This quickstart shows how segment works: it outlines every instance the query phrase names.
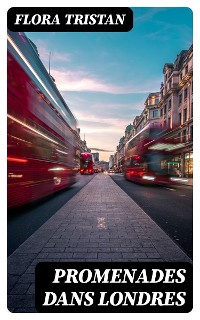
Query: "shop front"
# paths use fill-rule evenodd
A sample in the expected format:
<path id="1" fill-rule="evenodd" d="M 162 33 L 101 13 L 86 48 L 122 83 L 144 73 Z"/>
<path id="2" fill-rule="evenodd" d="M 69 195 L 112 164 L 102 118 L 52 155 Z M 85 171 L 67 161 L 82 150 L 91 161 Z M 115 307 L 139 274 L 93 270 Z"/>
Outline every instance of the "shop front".
<path id="1" fill-rule="evenodd" d="M 185 153 L 184 156 L 184 177 L 193 178 L 193 151 L 187 153 Z"/>

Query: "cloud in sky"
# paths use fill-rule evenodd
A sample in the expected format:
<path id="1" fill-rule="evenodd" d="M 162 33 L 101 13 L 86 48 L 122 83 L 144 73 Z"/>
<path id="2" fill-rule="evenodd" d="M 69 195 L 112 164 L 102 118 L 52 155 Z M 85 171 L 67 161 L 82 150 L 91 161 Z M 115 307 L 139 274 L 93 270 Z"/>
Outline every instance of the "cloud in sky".
<path id="1" fill-rule="evenodd" d="M 134 20 L 135 24 L 136 22 L 145 23 L 148 21 L 151 21 L 157 13 L 159 13 L 166 10 L 164 9 L 166 8 L 161 8 L 162 7 L 158 8 L 148 8 L 143 14 L 139 15 L 135 15 L 134 18 Z"/>
<path id="2" fill-rule="evenodd" d="M 103 79 L 101 79 L 94 75 L 88 72 L 84 71 L 79 71 L 66 69 L 66 70 L 51 69 L 51 73 L 56 80 L 56 83 L 60 91 L 88 91 L 103 92 L 113 94 L 146 93 L 155 91 L 156 85 L 158 83 L 157 79 L 152 79 L 149 81 L 144 81 L 141 85 L 137 81 L 132 83 L 118 85 L 116 84 L 108 83 Z"/>
<path id="3" fill-rule="evenodd" d="M 90 93 L 82 93 L 81 97 L 74 92 L 72 93 L 64 92 L 63 95 L 69 103 L 78 120 L 78 125 L 80 128 L 81 139 L 86 139 L 88 147 L 93 147 L 106 149 L 115 151 L 121 137 L 124 135 L 126 126 L 131 123 L 136 115 L 140 114 L 143 109 L 144 101 L 139 95 L 137 102 L 134 104 L 130 102 L 124 103 L 118 101 L 118 102 L 109 101 L 110 95 L 105 93 L 105 100 L 103 104 L 102 93 L 95 94 L 96 98 L 99 102 L 92 99 L 90 101 L 89 97 L 91 97 Z M 111 153 L 104 153 L 100 152 L 103 160 L 108 160 L 108 158 Z M 120 98 L 117 94 L 116 100 Z"/>
<path id="4" fill-rule="evenodd" d="M 85 133 L 86 132 L 116 132 L 121 133 L 123 128 L 126 126 L 127 126 L 127 121 L 119 118 L 103 118 L 99 119 L 99 117 L 95 117 L 93 114 L 91 117 L 80 115 L 79 120 L 81 122 L 82 126 L 81 126 Z"/>
<path id="5" fill-rule="evenodd" d="M 63 52 L 59 52 L 54 49 L 50 49 L 49 50 L 50 46 L 47 41 L 38 40 L 37 43 L 37 47 L 39 54 L 40 58 L 46 66 L 49 62 L 50 55 L 52 59 L 58 63 L 61 62 L 67 62 L 71 61 L 71 56 L 69 53 Z"/>
<path id="6" fill-rule="evenodd" d="M 130 121 L 134 115 L 138 115 L 143 110 L 144 106 L 144 97 L 146 97 L 146 93 L 142 94 L 130 94 L 127 99 L 127 95 L 114 95 L 105 93 L 101 93 L 94 92 L 93 95 L 89 92 L 62 92 L 61 92 L 67 103 L 74 111 L 76 115 L 79 120 L 86 120 L 88 119 L 95 122 L 100 120 L 102 124 L 106 121 L 115 121 L 115 119 L 119 119 L 122 121 Z"/>

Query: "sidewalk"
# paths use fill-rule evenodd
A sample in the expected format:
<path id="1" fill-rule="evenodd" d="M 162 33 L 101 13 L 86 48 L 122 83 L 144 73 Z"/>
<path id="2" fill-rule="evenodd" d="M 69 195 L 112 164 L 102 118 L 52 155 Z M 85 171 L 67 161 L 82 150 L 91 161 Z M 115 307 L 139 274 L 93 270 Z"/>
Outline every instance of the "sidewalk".
<path id="1" fill-rule="evenodd" d="M 108 175 L 102 174 L 98 174 L 78 193 L 19 247 L 13 254 L 8 257 L 8 309 L 12 312 L 36 312 L 34 305 L 34 289 L 35 267 L 38 262 L 45 261 L 128 261 L 134 262 L 159 261 L 182 261 L 192 262 L 189 258 L 141 208 L 120 188 L 115 183 Z"/>

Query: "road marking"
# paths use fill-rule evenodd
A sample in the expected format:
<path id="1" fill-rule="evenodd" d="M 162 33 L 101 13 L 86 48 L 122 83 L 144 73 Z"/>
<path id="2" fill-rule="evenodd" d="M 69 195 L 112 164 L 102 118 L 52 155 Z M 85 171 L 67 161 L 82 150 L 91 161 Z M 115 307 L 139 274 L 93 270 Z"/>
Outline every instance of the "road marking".
<path id="1" fill-rule="evenodd" d="M 165 187 L 165 189 L 167 189 L 171 191 L 176 191 L 176 190 L 171 188 Z"/>

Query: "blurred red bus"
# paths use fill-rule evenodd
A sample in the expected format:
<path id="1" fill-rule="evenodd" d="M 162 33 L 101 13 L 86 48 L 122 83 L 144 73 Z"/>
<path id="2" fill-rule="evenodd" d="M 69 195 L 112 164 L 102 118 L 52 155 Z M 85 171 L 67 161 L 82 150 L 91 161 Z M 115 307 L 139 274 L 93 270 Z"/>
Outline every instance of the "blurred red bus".
<path id="1" fill-rule="evenodd" d="M 163 130 L 160 129 L 151 125 L 147 125 L 138 133 L 130 140 L 126 143 L 125 148 L 125 158 L 124 175 L 127 180 L 144 184 L 151 184 L 170 185 L 182 183 L 186 182 L 187 179 L 181 178 L 178 175 L 176 171 L 176 164 L 173 160 L 175 150 L 183 148 L 185 144 L 178 142 L 179 138 L 174 139 L 170 138 L 165 138 L 162 135 Z"/>
<path id="2" fill-rule="evenodd" d="M 83 174 L 93 174 L 94 172 L 94 159 L 92 154 L 90 153 L 84 152 L 86 153 L 81 153 L 80 156 L 80 173 Z"/>
<path id="3" fill-rule="evenodd" d="M 7 128 L 8 140 L 8 147 L 7 151 L 8 159 L 8 208 L 15 207 L 28 203 L 48 195 L 63 188 L 67 187 L 76 182 L 76 173 L 78 172 L 76 160 L 76 154 L 78 142 L 78 136 L 76 126 L 76 119 L 68 107 L 58 90 L 52 78 L 46 70 L 40 59 L 36 48 L 32 42 L 28 39 L 24 33 L 16 33 L 8 31 L 8 37 L 7 102 L 8 123 Z"/>

